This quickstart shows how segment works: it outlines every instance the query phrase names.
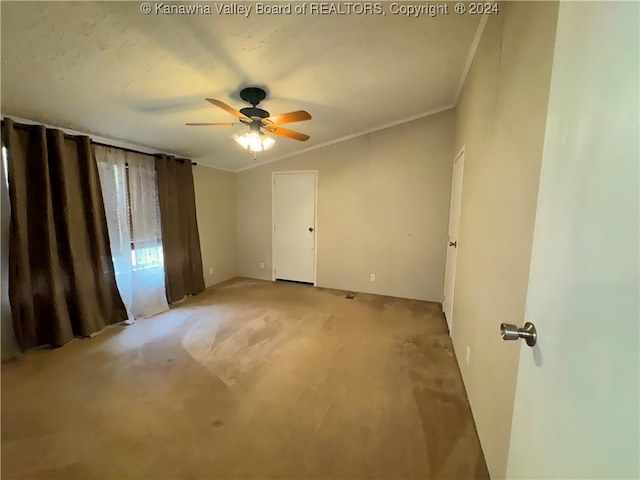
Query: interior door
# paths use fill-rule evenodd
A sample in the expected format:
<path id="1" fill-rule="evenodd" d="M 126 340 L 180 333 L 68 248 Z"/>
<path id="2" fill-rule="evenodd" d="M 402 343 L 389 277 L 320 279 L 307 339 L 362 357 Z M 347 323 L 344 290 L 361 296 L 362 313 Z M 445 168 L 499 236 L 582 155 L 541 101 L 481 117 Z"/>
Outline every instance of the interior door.
<path id="1" fill-rule="evenodd" d="M 639 206 L 638 179 L 640 174 L 639 93 L 639 6 L 637 2 L 560 2 L 532 256 L 524 320 L 535 324 L 539 341 L 535 347 L 521 346 L 507 473 L 507 478 L 609 478 L 640 478 L 639 349 Z"/>
<path id="2" fill-rule="evenodd" d="M 457 247 L 460 218 L 463 178 L 464 156 L 464 149 L 454 161 L 450 205 L 450 211 L 445 276 L 443 309 L 449 328 L 450 333 L 452 330 L 452 316 L 454 292 L 457 255 Z"/>
<path id="3" fill-rule="evenodd" d="M 315 224 L 316 172 L 294 172 L 273 174 L 273 251 L 274 279 L 288 280 L 309 283 L 315 283 Z"/>

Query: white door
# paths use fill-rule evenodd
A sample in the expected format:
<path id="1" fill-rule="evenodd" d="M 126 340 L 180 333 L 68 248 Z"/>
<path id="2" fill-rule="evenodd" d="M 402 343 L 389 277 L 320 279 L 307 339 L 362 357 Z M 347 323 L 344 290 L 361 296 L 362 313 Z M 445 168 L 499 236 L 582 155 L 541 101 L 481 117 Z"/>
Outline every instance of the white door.
<path id="1" fill-rule="evenodd" d="M 457 246 L 460 218 L 463 178 L 464 156 L 464 149 L 454 161 L 451 193 L 447 251 L 446 260 L 443 309 L 449 328 L 450 333 L 452 330 L 452 316 L 457 254 Z"/>
<path id="2" fill-rule="evenodd" d="M 535 323 L 539 344 L 532 348 L 521 346 L 507 473 L 508 478 L 565 479 L 605 478 L 609 479 L 640 478 L 639 291 L 639 204 L 638 181 L 640 173 L 639 126 L 639 4 L 635 2 L 560 2 L 532 255 L 524 321 Z"/>
<path id="3" fill-rule="evenodd" d="M 309 172 L 273 173 L 273 179 L 273 278 L 278 279 L 310 283 L 314 283 L 315 271 L 315 225 L 316 171 Z"/>

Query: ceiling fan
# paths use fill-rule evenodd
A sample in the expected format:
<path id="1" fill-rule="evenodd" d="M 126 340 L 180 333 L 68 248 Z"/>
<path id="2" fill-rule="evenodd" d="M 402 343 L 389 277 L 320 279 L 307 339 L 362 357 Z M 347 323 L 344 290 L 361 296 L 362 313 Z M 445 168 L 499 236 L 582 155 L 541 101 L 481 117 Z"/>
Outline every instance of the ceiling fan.
<path id="1" fill-rule="evenodd" d="M 238 111 L 221 101 L 209 98 L 205 99 L 212 104 L 224 110 L 238 119 L 238 122 L 226 123 L 187 123 L 188 126 L 228 126 L 247 125 L 250 129 L 243 134 L 234 137 L 237 142 L 250 153 L 254 155 L 258 152 L 269 149 L 275 143 L 274 139 L 266 135 L 263 131 L 300 141 L 306 141 L 310 138 L 308 135 L 280 127 L 279 125 L 309 120 L 312 118 L 308 112 L 301 110 L 273 116 L 267 111 L 256 106 L 266 98 L 266 92 L 260 87 L 248 87 L 241 90 L 240 97 L 253 106 L 243 108 Z"/>

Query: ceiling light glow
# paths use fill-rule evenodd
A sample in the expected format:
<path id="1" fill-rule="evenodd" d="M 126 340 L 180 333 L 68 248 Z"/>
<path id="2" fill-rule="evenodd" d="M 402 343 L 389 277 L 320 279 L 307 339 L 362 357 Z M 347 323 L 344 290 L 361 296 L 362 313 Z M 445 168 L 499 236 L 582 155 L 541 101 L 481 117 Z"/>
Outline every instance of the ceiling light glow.
<path id="1" fill-rule="evenodd" d="M 236 142 L 251 153 L 259 152 L 267 150 L 275 144 L 275 140 L 262 132 L 252 130 L 235 137 Z"/>

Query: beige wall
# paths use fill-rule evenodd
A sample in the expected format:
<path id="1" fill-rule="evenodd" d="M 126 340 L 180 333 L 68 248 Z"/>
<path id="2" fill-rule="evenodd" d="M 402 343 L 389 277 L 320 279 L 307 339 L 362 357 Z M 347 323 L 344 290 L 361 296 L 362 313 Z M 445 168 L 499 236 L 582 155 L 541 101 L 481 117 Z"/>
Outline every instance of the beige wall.
<path id="1" fill-rule="evenodd" d="M 492 478 L 505 477 L 520 346 L 517 342 L 503 342 L 499 334 L 499 325 L 503 322 L 519 324 L 523 321 L 545 127 L 558 5 L 554 2 L 511 2 L 501 5 L 501 15 L 490 17 L 458 103 L 455 149 L 465 146 L 465 166 L 457 269 L 453 313 L 452 337 L 487 462 Z M 471 348 L 470 363 L 466 363 L 467 348 Z"/>
<path id="2" fill-rule="evenodd" d="M 453 156 L 454 112 L 450 110 L 441 113 L 258 167 L 236 174 L 237 210 L 238 274 L 245 276 L 271 280 L 271 173 L 275 171 L 300 170 L 318 170 L 317 252 L 317 286 L 436 301 L 442 300 L 451 170 Z M 371 272 L 376 274 L 376 282 L 369 281 Z M 262 271 L 259 267 L 260 263 L 266 264 Z"/>
<path id="3" fill-rule="evenodd" d="M 236 198 L 234 174 L 212 168 L 201 166 L 196 166 L 193 171 L 195 191 L 197 216 L 201 247 L 205 285 L 210 286 L 236 276 Z M 208 272 L 213 268 L 213 276 Z"/>

